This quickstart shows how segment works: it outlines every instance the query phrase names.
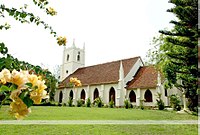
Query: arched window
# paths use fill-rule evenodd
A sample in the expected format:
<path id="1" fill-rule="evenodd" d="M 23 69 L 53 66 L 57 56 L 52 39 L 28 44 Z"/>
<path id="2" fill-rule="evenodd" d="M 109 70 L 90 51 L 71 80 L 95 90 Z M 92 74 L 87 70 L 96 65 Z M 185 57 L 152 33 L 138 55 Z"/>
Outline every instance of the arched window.
<path id="1" fill-rule="evenodd" d="M 99 93 L 97 88 L 96 87 L 94 91 L 93 100 L 94 100 L 99 97 Z"/>
<path id="2" fill-rule="evenodd" d="M 131 102 L 136 102 L 136 96 L 134 91 L 132 90 L 129 94 L 130 103 Z"/>
<path id="3" fill-rule="evenodd" d="M 63 94 L 62 91 L 60 91 L 59 96 L 59 103 L 62 103 Z"/>
<path id="4" fill-rule="evenodd" d="M 67 61 L 69 61 L 69 54 L 67 54 Z"/>
<path id="5" fill-rule="evenodd" d="M 152 102 L 152 94 L 150 90 L 148 90 L 150 89 L 146 90 L 144 97 L 145 98 L 145 102 Z"/>
<path id="6" fill-rule="evenodd" d="M 112 99 L 113 100 L 115 104 L 115 90 L 112 86 L 109 93 L 109 103 Z"/>
<path id="7" fill-rule="evenodd" d="M 82 89 L 81 94 L 81 99 L 85 100 L 85 94 L 86 96 L 85 92 L 85 91 L 86 90 Z"/>
<path id="8" fill-rule="evenodd" d="M 80 55 L 77 55 L 77 61 L 80 61 Z"/>
<path id="9" fill-rule="evenodd" d="M 68 74 L 68 72 L 70 71 L 66 70 L 66 74 Z"/>
<path id="10" fill-rule="evenodd" d="M 69 96 L 72 100 L 73 98 L 73 91 L 71 89 Z"/>

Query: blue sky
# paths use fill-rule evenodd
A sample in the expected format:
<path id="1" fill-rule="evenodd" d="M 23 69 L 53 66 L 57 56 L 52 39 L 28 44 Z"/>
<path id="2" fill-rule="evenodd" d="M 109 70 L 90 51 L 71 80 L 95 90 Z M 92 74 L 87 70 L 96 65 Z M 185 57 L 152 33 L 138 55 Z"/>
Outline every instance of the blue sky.
<path id="1" fill-rule="evenodd" d="M 175 18 L 172 14 L 165 11 L 174 5 L 168 4 L 168 0 L 142 0 L 138 1 L 134 0 L 63 0 L 61 1 L 49 0 L 50 4 L 58 13 L 56 17 L 46 16 L 39 10 L 31 5 L 31 1 L 27 2 L 27 0 L 22 0 L 16 3 L 16 0 L 1 0 L 8 6 L 18 6 L 23 5 L 24 2 L 28 3 L 28 9 L 38 15 L 44 20 L 53 26 L 54 30 L 57 31 L 58 35 L 66 36 L 68 40 L 67 47 L 72 45 L 73 39 L 75 39 L 76 46 L 82 48 L 85 41 L 86 57 L 85 55 L 86 62 L 86 66 L 122 59 L 138 56 L 145 57 L 147 51 L 150 47 L 150 43 L 153 37 L 157 35 L 159 30 L 166 28 L 170 28 L 169 21 Z M 1 31 L 0 34 L 1 39 L 8 47 L 11 54 L 21 60 L 27 61 L 33 64 L 41 65 L 41 63 L 47 67 L 53 67 L 56 65 L 60 65 L 62 61 L 62 53 L 63 47 L 58 46 L 54 37 L 46 30 L 33 24 L 20 24 L 13 19 L 8 17 L 0 21 L 0 23 L 9 22 L 12 28 L 7 31 Z"/>

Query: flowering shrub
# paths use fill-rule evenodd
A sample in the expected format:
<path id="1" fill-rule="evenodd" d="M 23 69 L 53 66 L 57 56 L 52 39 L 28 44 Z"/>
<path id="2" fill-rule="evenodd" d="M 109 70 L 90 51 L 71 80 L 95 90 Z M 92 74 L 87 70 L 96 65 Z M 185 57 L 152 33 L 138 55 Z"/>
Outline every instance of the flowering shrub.
<path id="1" fill-rule="evenodd" d="M 16 71 L 15 69 L 11 72 L 7 69 L 3 69 L 0 73 L 0 87 L 1 85 L 0 91 L 4 92 L 9 91 L 7 92 L 11 92 L 10 97 L 10 98 L 12 101 L 10 105 L 10 113 L 14 115 L 16 119 L 22 119 L 26 116 L 31 112 L 30 106 L 32 106 L 34 102 L 34 104 L 40 104 L 41 100 L 49 97 L 45 89 L 48 87 L 45 85 L 45 81 L 39 76 L 33 74 L 29 74 L 29 72 L 20 70 L 21 71 Z"/>
<path id="2" fill-rule="evenodd" d="M 70 79 L 70 83 L 74 86 L 72 87 L 78 86 L 78 87 L 82 86 L 81 81 L 76 78 L 71 77 Z"/>
<path id="3" fill-rule="evenodd" d="M 66 45 L 67 42 L 66 37 L 59 36 L 57 39 L 57 44 L 61 46 L 62 45 Z"/>

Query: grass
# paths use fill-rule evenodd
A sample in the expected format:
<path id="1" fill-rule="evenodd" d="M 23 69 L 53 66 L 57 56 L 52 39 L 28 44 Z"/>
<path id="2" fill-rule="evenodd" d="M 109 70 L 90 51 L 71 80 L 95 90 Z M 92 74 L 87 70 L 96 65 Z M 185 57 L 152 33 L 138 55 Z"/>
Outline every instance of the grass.
<path id="1" fill-rule="evenodd" d="M 0 135 L 28 135 L 78 135 L 134 135 L 132 134 L 139 135 L 197 135 L 197 125 L 26 125 L 28 126 L 22 125 L 2 125 L 1 124 L 0 129 L 1 130 Z"/>
<path id="2" fill-rule="evenodd" d="M 37 134 L 44 135 L 53 135 L 57 134 L 64 135 L 70 134 L 77 135 L 91 135 L 89 134 L 96 135 L 128 135 L 134 134 L 147 135 L 145 134 L 152 135 L 158 134 L 165 135 L 198 135 L 198 125 L 163 125 L 165 124 L 158 125 L 154 124 L 150 125 L 115 125 L 0 125 L 0 135 L 5 135 L 3 134 L 12 135 L 24 135 L 28 134 L 33 135 Z M 70 107 L 51 107 L 31 106 L 32 112 L 25 120 L 196 120 L 199 118 L 196 116 L 185 114 L 177 114 L 174 112 L 154 110 L 124 109 L 126 108 L 102 108 Z M 0 120 L 9 120 L 15 119 L 8 114 L 9 106 L 3 106 L 0 110 Z"/>
<path id="3" fill-rule="evenodd" d="M 174 112 L 165 111 L 153 110 L 145 110 L 135 109 L 115 108 L 100 108 L 72 107 L 50 107 L 32 106 L 31 109 L 32 111 L 29 116 L 24 119 L 27 120 L 189 120 L 197 120 L 198 117 L 196 116 L 185 114 L 177 114 Z M 5 120 L 14 119 L 8 113 L 9 107 L 7 106 L 3 106 L 0 110 L 0 120 Z"/>

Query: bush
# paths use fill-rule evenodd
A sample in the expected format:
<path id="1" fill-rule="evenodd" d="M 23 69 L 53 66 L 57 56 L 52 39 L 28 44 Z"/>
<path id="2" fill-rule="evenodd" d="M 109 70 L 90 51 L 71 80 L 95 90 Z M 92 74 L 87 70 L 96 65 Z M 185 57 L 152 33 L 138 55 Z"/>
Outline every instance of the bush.
<path id="1" fill-rule="evenodd" d="M 86 101 L 86 105 L 87 107 L 91 107 L 91 101 L 89 97 Z"/>
<path id="2" fill-rule="evenodd" d="M 77 107 L 81 107 L 83 104 L 83 100 L 82 99 L 78 99 L 77 102 Z"/>
<path id="3" fill-rule="evenodd" d="M 159 111 L 160 110 L 164 110 L 165 107 L 164 104 L 163 100 L 161 98 L 161 93 L 157 93 L 158 99 L 156 99 Z"/>
<path id="4" fill-rule="evenodd" d="M 95 99 L 95 102 L 98 107 L 102 107 L 103 103 L 102 99 L 99 97 Z"/>
<path id="5" fill-rule="evenodd" d="M 128 99 L 125 99 L 124 102 L 124 106 L 127 110 L 130 106 L 130 103 Z"/>
<path id="6" fill-rule="evenodd" d="M 178 96 L 174 94 L 173 94 L 169 97 L 170 99 L 170 106 L 176 111 L 180 111 L 181 110 L 180 101 Z"/>
<path id="7" fill-rule="evenodd" d="M 109 103 L 110 108 L 114 108 L 114 103 L 113 98 Z"/>
<path id="8" fill-rule="evenodd" d="M 144 110 L 144 103 L 145 99 L 141 100 L 140 101 L 140 109 Z"/>
<path id="9" fill-rule="evenodd" d="M 72 107 L 73 105 L 73 100 L 70 96 L 68 102 L 69 107 Z"/>
<path id="10" fill-rule="evenodd" d="M 62 106 L 64 106 L 64 107 L 68 105 L 65 103 L 63 103 Z"/>

